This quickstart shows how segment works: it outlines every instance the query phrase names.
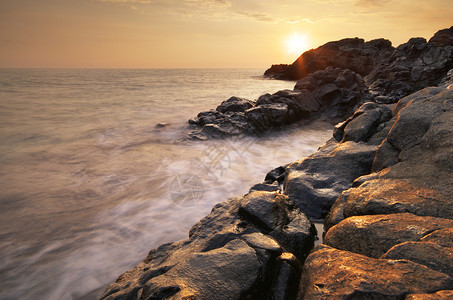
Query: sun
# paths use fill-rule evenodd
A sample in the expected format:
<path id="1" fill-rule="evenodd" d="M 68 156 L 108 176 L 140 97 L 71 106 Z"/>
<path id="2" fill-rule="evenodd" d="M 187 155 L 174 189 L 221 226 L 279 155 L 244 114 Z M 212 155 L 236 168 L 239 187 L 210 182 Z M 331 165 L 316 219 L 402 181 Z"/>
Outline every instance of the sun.
<path id="1" fill-rule="evenodd" d="M 303 35 L 296 33 L 293 34 L 286 39 L 286 43 L 287 51 L 290 54 L 301 54 L 306 51 L 309 50 L 309 45 L 308 40 L 306 35 Z"/>

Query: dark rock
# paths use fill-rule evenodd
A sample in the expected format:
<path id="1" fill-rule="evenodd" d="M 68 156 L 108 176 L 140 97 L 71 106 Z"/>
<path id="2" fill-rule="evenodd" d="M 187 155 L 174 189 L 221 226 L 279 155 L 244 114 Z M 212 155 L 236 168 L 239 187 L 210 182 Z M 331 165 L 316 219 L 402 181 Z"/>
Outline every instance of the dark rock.
<path id="1" fill-rule="evenodd" d="M 334 137 L 339 141 L 352 141 L 356 142 L 363 141 L 365 142 L 378 131 L 379 125 L 390 120 L 392 118 L 392 114 L 389 108 L 384 105 L 380 105 L 372 102 L 369 102 L 364 104 L 349 118 L 345 121 L 337 125 L 334 132 Z"/>
<path id="2" fill-rule="evenodd" d="M 207 130 L 203 129 L 190 132 L 189 137 L 197 138 L 200 132 L 211 138 L 218 138 L 241 135 L 260 135 L 272 129 L 278 129 L 286 125 L 302 120 L 308 121 L 323 116 L 333 123 L 348 117 L 354 110 L 366 101 L 372 98 L 361 76 L 348 69 L 344 70 L 330 67 L 326 69 L 318 71 L 303 79 L 297 83 L 294 90 L 285 90 L 279 91 L 274 94 L 266 94 L 259 97 L 255 103 L 245 99 L 233 97 L 225 101 L 214 110 L 199 113 L 197 117 L 189 120 L 190 124 L 200 126 L 208 126 Z"/>
<path id="3" fill-rule="evenodd" d="M 274 104 L 265 104 L 251 108 L 244 113 L 248 123 L 252 125 L 258 132 L 262 132 L 267 130 L 273 127 L 278 127 L 287 124 L 289 116 L 288 113 L 288 105 L 280 103 Z"/>
<path id="4" fill-rule="evenodd" d="M 453 26 L 448 29 L 444 29 L 437 32 L 428 42 L 436 46 L 453 46 Z"/>
<path id="5" fill-rule="evenodd" d="M 278 259 L 278 265 L 276 269 L 274 284 L 271 288 L 270 293 L 267 297 L 267 299 L 279 299 L 283 300 L 288 299 L 295 299 L 297 295 L 300 278 L 300 267 L 295 256 L 290 253 L 283 253 Z"/>
<path id="6" fill-rule="evenodd" d="M 272 184 L 262 183 L 256 184 L 250 188 L 250 192 L 253 191 L 264 191 L 273 192 L 277 192 L 281 191 L 281 188 L 277 181 Z"/>
<path id="7" fill-rule="evenodd" d="M 201 132 L 203 134 L 206 136 L 216 138 L 220 138 L 225 136 L 226 134 L 226 133 L 219 125 L 211 124 L 206 124 L 203 128 Z"/>
<path id="8" fill-rule="evenodd" d="M 298 208 L 294 204 L 290 202 L 287 196 L 277 193 L 254 192 L 245 196 L 241 203 L 239 210 L 239 214 L 245 219 L 249 221 L 262 231 L 273 237 L 288 251 L 296 255 L 299 259 L 303 260 L 307 252 L 313 247 L 316 230 L 314 226 Z"/>
<path id="9" fill-rule="evenodd" d="M 243 98 L 233 97 L 232 97 L 227 100 L 222 102 L 216 109 L 218 111 L 223 113 L 230 112 L 244 112 L 248 109 L 252 107 L 253 105 L 252 101 Z"/>
<path id="10" fill-rule="evenodd" d="M 141 298 L 146 299 L 152 297 L 155 299 L 162 297 L 162 290 L 166 291 L 165 297 L 186 297 L 206 299 L 229 299 L 247 295 L 247 293 L 256 283 L 259 279 L 260 265 L 256 252 L 242 240 L 237 239 L 230 242 L 221 248 L 201 253 L 194 253 L 190 255 L 188 259 L 178 264 L 173 268 L 164 274 L 148 280 L 142 290 Z M 175 283 L 169 286 L 170 281 Z"/>
<path id="11" fill-rule="evenodd" d="M 387 62 L 386 62 L 376 69 L 366 77 L 366 81 L 373 93 L 390 98 L 395 102 L 403 97 L 423 88 L 439 84 L 449 70 L 453 68 L 453 27 L 438 32 L 427 42 L 422 38 L 415 38 L 411 39 L 406 43 L 398 46 Z"/>
<path id="12" fill-rule="evenodd" d="M 151 251 L 146 259 L 135 267 L 121 275 L 117 281 L 106 289 L 102 299 L 153 299 L 173 297 L 180 298 L 185 297 L 201 299 L 230 299 L 245 298 L 249 299 L 262 298 L 272 293 L 294 294 L 300 274 L 300 264 L 313 246 L 316 231 L 311 223 L 299 209 L 283 194 L 265 192 L 253 192 L 243 197 L 232 198 L 215 206 L 209 215 L 204 218 L 190 229 L 188 240 L 163 245 Z M 281 294 L 275 294 L 276 299 Z"/>
<path id="13" fill-rule="evenodd" d="M 286 166 L 281 166 L 274 169 L 267 173 L 265 177 L 265 182 L 267 182 L 272 183 L 276 181 L 280 184 L 283 183 L 283 182 L 285 178 L 285 170 L 288 165 L 284 165 Z"/>
<path id="14" fill-rule="evenodd" d="M 373 159 L 377 146 L 371 146 L 361 143 L 349 142 L 341 143 L 329 142 L 315 153 L 308 157 L 290 164 L 286 170 L 286 178 L 284 186 L 284 193 L 290 197 L 299 207 L 303 211 L 312 219 L 322 219 L 326 216 L 334 202 L 343 190 L 349 189 L 356 178 L 370 172 Z"/>
<path id="15" fill-rule="evenodd" d="M 368 74 L 390 56 L 394 50 L 390 41 L 382 39 L 373 40 L 368 42 L 358 38 L 350 38 L 332 42 L 330 42 L 319 47 L 305 52 L 291 65 L 287 66 L 283 65 L 277 66 L 274 65 L 264 73 L 265 76 L 277 79 L 297 80 L 317 71 L 330 67 L 345 69 L 349 69 L 363 76 Z"/>
<path id="16" fill-rule="evenodd" d="M 359 216 L 350 217 L 342 221 L 328 230 L 324 238 L 324 243 L 335 248 L 352 252 L 376 258 L 380 257 L 394 246 L 407 241 L 418 241 L 425 236 L 436 230 L 453 227 L 453 220 L 429 217 L 422 217 L 407 213 L 402 214 L 376 215 Z"/>
<path id="17" fill-rule="evenodd" d="M 440 290 L 451 289 L 453 285 L 453 279 L 447 275 L 437 272 L 419 264 L 410 261 L 402 260 L 376 259 L 353 253 L 332 248 L 328 246 L 322 245 L 314 249 L 304 264 L 298 299 L 401 299 L 406 295 L 412 293 L 432 293 Z"/>

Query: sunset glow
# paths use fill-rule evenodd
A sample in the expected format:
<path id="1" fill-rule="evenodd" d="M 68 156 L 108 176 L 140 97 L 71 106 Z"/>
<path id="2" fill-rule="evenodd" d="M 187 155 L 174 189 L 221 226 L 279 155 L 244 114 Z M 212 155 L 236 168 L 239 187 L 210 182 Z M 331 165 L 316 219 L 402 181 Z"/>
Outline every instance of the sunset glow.
<path id="1" fill-rule="evenodd" d="M 288 53 L 291 54 L 299 55 L 304 52 L 308 50 L 309 50 L 309 45 L 308 40 L 306 35 L 301 35 L 297 33 L 294 33 L 294 34 L 287 38 L 286 43 Z"/>
<path id="2" fill-rule="evenodd" d="M 0 6 L 0 67 L 81 68 L 265 68 L 274 63 L 289 63 L 307 48 L 315 48 L 327 42 L 347 38 L 359 37 L 368 40 L 380 38 L 389 39 L 395 47 L 413 37 L 430 38 L 438 29 L 452 27 L 453 7 L 450 0 L 423 1 L 419 0 L 358 0 L 324 1 L 317 0 L 277 2 L 273 1 L 227 0 L 170 0 L 162 1 L 128 0 L 83 0 L 79 1 L 23 0 L 2 0 Z"/>

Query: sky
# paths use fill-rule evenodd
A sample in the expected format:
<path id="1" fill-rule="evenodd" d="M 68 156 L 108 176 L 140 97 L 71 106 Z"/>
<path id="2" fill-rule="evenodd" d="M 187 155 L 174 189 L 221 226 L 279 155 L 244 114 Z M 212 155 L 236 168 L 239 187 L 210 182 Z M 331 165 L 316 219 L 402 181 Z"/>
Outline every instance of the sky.
<path id="1" fill-rule="evenodd" d="M 277 1 L 259 0 L 0 0 L 0 68 L 264 68 L 279 63 L 291 63 L 304 51 L 334 40 L 350 37 L 359 37 L 369 40 L 383 37 L 389 39 L 395 47 L 412 37 L 422 37 L 429 39 L 436 31 L 453 26 L 453 7 L 450 0 L 282 0 Z"/>

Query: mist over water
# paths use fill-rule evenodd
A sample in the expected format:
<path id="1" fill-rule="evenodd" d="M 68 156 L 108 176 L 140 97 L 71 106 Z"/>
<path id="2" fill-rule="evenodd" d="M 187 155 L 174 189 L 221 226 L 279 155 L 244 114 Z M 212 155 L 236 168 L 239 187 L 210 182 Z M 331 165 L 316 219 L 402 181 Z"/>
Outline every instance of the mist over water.
<path id="1" fill-rule="evenodd" d="M 331 125 L 316 122 L 303 128 L 294 128 L 265 137 L 202 142 L 178 142 L 189 119 L 201 111 L 213 108 L 233 95 L 253 99 L 265 93 L 294 87 L 294 82 L 266 80 L 261 77 L 262 70 L 25 70 L 2 69 L 0 73 L 0 279 L 2 283 L 1 299 L 76 299 L 113 281 L 119 275 L 146 257 L 148 251 L 164 243 L 186 238 L 190 227 L 211 210 L 212 206 L 230 197 L 243 195 L 254 184 L 262 181 L 268 170 L 311 154 L 331 136 Z M 161 129 L 154 126 L 158 123 L 169 124 Z"/>

